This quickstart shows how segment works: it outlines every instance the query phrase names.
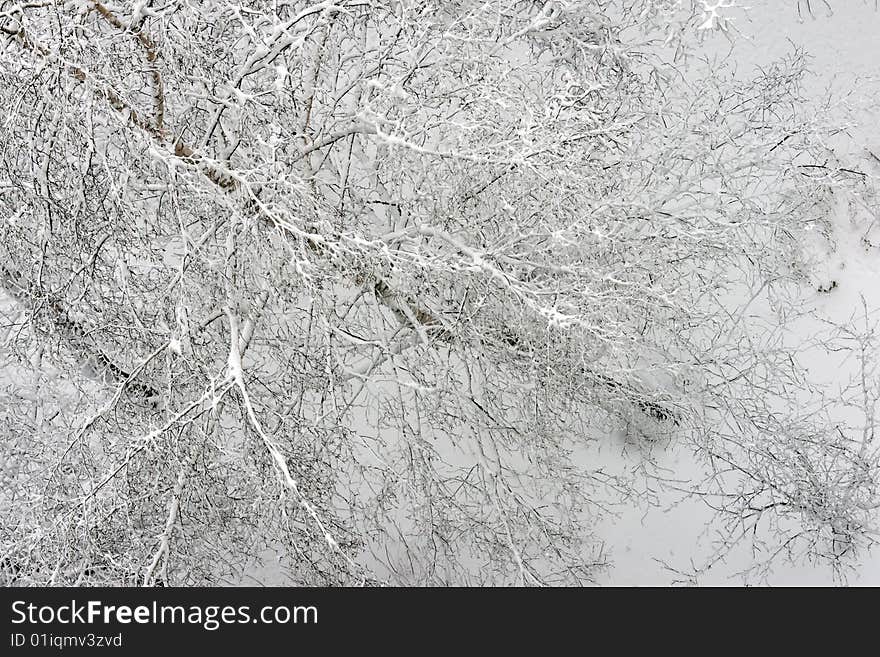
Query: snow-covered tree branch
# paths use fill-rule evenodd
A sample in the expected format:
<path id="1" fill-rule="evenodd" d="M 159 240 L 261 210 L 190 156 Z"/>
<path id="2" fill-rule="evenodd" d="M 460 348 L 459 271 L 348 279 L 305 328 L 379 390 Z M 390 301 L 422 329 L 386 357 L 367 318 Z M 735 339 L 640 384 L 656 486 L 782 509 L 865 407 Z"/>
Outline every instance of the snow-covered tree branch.
<path id="1" fill-rule="evenodd" d="M 806 58 L 799 52 L 746 80 L 721 64 L 680 68 L 707 32 L 727 31 L 738 9 L 733 2 L 385 0 L 107 3 L 85 1 L 0 3 L 0 283 L 20 314 L 8 323 L 8 356 L 36 382 L 15 384 L 8 399 L 32 386 L 31 399 L 6 404 L 11 437 L 4 450 L 20 455 L 2 504 L 2 555 L 12 580 L 22 583 L 192 584 L 237 580 L 277 555 L 289 581 L 312 584 L 396 583 L 579 584 L 593 581 L 606 561 L 594 520 L 644 490 L 652 449 L 693 448 L 710 467 L 711 477 L 688 488 L 719 508 L 732 545 L 767 518 L 771 555 L 801 539 L 805 553 L 838 563 L 875 537 L 878 475 L 874 387 L 863 379 L 860 426 L 838 424 L 784 335 L 806 270 L 801 235 L 824 227 L 841 198 L 873 199 L 877 176 L 833 155 L 848 119 L 846 98 L 818 105 L 801 95 Z M 621 430 L 639 454 L 640 467 L 611 471 L 592 457 Z M 846 334 L 871 374 L 870 334 Z"/>

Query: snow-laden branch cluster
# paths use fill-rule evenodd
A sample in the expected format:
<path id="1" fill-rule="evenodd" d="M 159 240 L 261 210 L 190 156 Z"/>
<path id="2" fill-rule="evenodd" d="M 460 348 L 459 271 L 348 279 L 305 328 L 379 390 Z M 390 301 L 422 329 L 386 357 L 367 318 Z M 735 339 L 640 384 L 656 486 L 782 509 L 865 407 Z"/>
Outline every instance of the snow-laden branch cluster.
<path id="1" fill-rule="evenodd" d="M 790 353 L 754 336 L 749 303 L 764 303 L 798 276 L 797 232 L 827 215 L 833 193 L 851 192 L 850 179 L 811 178 L 803 169 L 826 161 L 836 107 L 817 113 L 798 96 L 804 61 L 798 54 L 745 82 L 721 70 L 685 81 L 665 57 L 671 40 L 682 50 L 735 3 L 603 2 L 340 1 L 336 2 L 139 2 L 135 8 L 94 2 L 0 4 L 0 197 L 3 286 L 26 313 L 21 350 L 43 349 L 69 374 L 52 385 L 82 387 L 81 401 L 39 428 L 39 460 L 53 465 L 19 478 L 29 504 L 52 528 L 20 522 L 3 535 L 5 558 L 29 582 L 197 583 L 238 576 L 276 552 L 286 576 L 299 583 L 582 583 L 594 579 L 605 558 L 589 528 L 594 517 L 640 490 L 630 473 L 593 466 L 593 446 L 624 427 L 638 446 L 675 435 L 747 477 L 766 477 L 765 441 L 778 440 L 774 476 L 797 482 L 804 457 L 813 467 L 828 455 L 792 447 L 815 427 L 797 417 L 768 429 L 767 406 L 789 398 L 800 375 Z M 764 508 L 815 522 L 820 504 L 798 483 Z M 741 484 L 723 473 L 702 493 L 726 495 Z M 852 492 L 850 512 L 868 514 L 869 500 Z M 737 492 L 731 514 L 753 503 Z M 82 376 L 87 361 L 104 392 Z M 848 523 L 854 542 L 868 520 Z M 731 440 L 746 451 L 719 449 Z"/>

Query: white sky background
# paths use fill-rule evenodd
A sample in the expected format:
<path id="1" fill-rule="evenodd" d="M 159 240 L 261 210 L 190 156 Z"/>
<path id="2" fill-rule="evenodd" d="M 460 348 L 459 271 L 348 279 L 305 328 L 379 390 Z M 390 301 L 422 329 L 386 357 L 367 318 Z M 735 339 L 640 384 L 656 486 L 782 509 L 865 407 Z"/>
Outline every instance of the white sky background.
<path id="1" fill-rule="evenodd" d="M 830 85 L 836 89 L 856 84 L 858 89 L 870 93 L 861 79 L 880 78 L 880 9 L 875 10 L 874 0 L 831 0 L 835 13 L 829 15 L 821 0 L 812 0 L 815 17 L 799 21 L 795 0 L 742 0 L 750 9 L 747 17 L 737 13 L 735 25 L 742 33 L 732 45 L 722 38 L 706 41 L 706 54 L 729 51 L 742 75 L 747 75 L 757 66 L 765 66 L 799 46 L 812 56 L 810 68 L 813 73 L 808 82 L 810 93 L 819 93 Z M 634 509 L 599 533 L 606 538 L 609 555 L 614 566 L 602 583 L 618 585 L 667 585 L 680 578 L 666 570 L 657 560 L 661 560 L 676 568 L 687 569 L 691 558 L 696 562 L 709 551 L 711 536 L 701 536 L 709 513 L 701 504 L 693 502 L 668 511 L 661 509 Z M 833 275 L 840 285 L 832 294 L 808 294 L 806 301 L 827 318 L 839 322 L 845 322 L 861 304 L 860 295 L 864 295 L 869 309 L 880 311 L 880 249 L 867 254 L 860 246 L 858 236 L 844 227 L 838 232 L 839 248 L 816 275 L 820 278 Z M 806 565 L 797 567 L 777 567 L 767 583 L 778 585 L 829 585 L 835 583 L 830 571 Z M 743 581 L 735 574 L 749 563 L 750 555 L 743 550 L 697 579 L 697 584 L 738 585 Z M 880 585 L 880 553 L 880 548 L 862 558 L 854 573 L 847 581 L 854 585 Z M 867 146 L 880 156 L 880 116 L 869 117 L 859 133 L 854 133 L 856 152 Z M 675 472 L 690 471 L 688 454 L 675 454 L 674 446 L 661 462 Z M 840 375 L 834 370 L 816 373 L 824 378 Z M 802 8 L 806 9 L 806 0 L 801 0 Z M 823 366 L 817 359 L 817 369 Z"/>

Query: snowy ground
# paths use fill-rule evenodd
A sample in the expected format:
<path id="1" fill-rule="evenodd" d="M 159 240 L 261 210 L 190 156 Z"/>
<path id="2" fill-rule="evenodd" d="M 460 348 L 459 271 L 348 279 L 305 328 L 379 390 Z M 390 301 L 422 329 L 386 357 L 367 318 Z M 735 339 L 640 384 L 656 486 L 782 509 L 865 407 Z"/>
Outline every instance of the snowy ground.
<path id="1" fill-rule="evenodd" d="M 829 16 L 817 1 L 813 3 L 817 15 L 800 22 L 793 6 L 797 0 L 752 0 L 748 20 L 741 15 L 736 24 L 741 31 L 732 45 L 718 39 L 706 44 L 706 54 L 729 50 L 744 72 L 755 66 L 764 66 L 798 46 L 813 56 L 810 90 L 818 94 L 829 86 L 842 88 L 854 84 L 863 89 L 862 80 L 880 76 L 880 10 L 860 0 L 834 0 L 835 13 Z M 687 502 L 672 508 L 632 508 L 614 523 L 610 522 L 600 531 L 606 539 L 607 550 L 614 566 L 603 583 L 618 585 L 662 585 L 672 583 L 680 578 L 663 565 L 687 570 L 690 559 L 708 553 L 712 536 L 704 534 L 708 511 L 698 502 Z M 841 218 L 836 229 L 837 250 L 819 255 L 824 260 L 817 271 L 817 279 L 837 280 L 838 285 L 832 294 L 813 293 L 808 302 L 822 315 L 833 322 L 846 322 L 861 306 L 863 296 L 869 309 L 880 312 L 880 238 L 875 249 L 866 249 L 860 232 Z M 783 585 L 834 584 L 830 571 L 804 566 L 777 568 L 768 582 Z M 749 553 L 734 553 L 729 560 L 717 564 L 697 582 L 701 584 L 740 584 L 736 573 L 749 563 Z M 853 158 L 865 158 L 864 166 L 872 166 L 864 154 L 869 149 L 880 155 L 880 117 L 875 117 L 854 134 Z M 880 550 L 864 557 L 848 583 L 880 586 Z M 850 375 L 825 354 L 815 353 L 816 375 L 829 381 Z M 688 454 L 672 449 L 662 456 L 661 464 L 678 474 L 695 471 Z M 8 301 L 0 298 L 0 311 L 9 311 Z M 880 176 L 880 161 L 872 174 Z M 610 447 L 608 458 L 617 458 Z M 272 578 L 260 572 L 262 581 Z M 805 332 L 816 327 L 804 325 Z M 880 225 L 875 232 L 880 237 Z"/>
<path id="2" fill-rule="evenodd" d="M 880 78 L 880 11 L 875 11 L 874 4 L 853 0 L 833 1 L 835 12 L 829 16 L 819 2 L 813 2 L 815 17 L 799 21 L 793 0 L 753 0 L 748 18 L 738 18 L 736 25 L 742 32 L 732 45 L 717 41 L 705 44 L 707 55 L 717 50 L 730 53 L 743 73 L 754 66 L 765 66 L 798 46 L 812 56 L 809 92 L 817 94 L 828 88 L 842 88 L 855 85 L 856 90 L 868 90 L 870 78 Z M 603 531 L 614 566 L 604 583 L 618 585 L 665 585 L 681 578 L 663 567 L 662 562 L 679 569 L 687 569 L 691 558 L 699 563 L 701 555 L 708 554 L 712 535 L 703 534 L 708 511 L 697 502 L 688 502 L 673 509 L 633 509 Z M 828 320 L 842 323 L 861 312 L 862 295 L 870 311 L 880 311 L 880 249 L 866 249 L 861 237 L 865 227 L 854 227 L 843 217 L 837 218 L 835 251 L 815 254 L 822 258 L 816 273 L 817 279 L 837 280 L 839 286 L 830 294 L 808 294 L 809 303 Z M 816 567 L 777 567 L 768 583 L 779 585 L 822 585 L 835 583 L 831 573 Z M 880 156 L 880 117 L 868 117 L 855 133 L 850 153 L 867 167 L 873 166 L 865 151 L 869 148 Z M 739 551 L 728 560 L 714 565 L 710 571 L 698 579 L 699 584 L 734 585 L 742 583 L 736 573 L 749 564 L 750 554 Z M 880 550 L 864 556 L 848 583 L 855 585 L 880 585 Z M 830 381 L 848 378 L 850 373 L 826 354 L 814 353 L 815 376 Z M 679 474 L 695 469 L 687 454 L 668 453 L 661 463 Z M 815 325 L 802 324 L 804 332 L 815 330 Z M 880 162 L 876 165 L 872 175 L 880 175 Z"/>

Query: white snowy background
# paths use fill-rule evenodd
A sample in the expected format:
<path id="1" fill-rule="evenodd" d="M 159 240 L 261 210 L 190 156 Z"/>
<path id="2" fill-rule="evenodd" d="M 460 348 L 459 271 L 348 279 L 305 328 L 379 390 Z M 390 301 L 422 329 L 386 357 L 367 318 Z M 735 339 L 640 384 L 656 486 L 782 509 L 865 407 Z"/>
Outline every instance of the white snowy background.
<path id="1" fill-rule="evenodd" d="M 706 57 L 730 53 L 744 75 L 757 66 L 764 67 L 797 47 L 809 53 L 811 74 L 807 80 L 808 92 L 816 96 L 830 89 L 863 88 L 880 76 L 880 14 L 873 1 L 845 0 L 836 2 L 830 15 L 820 1 L 813 0 L 814 17 L 804 14 L 800 21 L 790 2 L 779 0 L 752 0 L 747 17 L 740 16 L 734 23 L 741 32 L 731 44 L 721 39 L 706 43 Z M 711 513 L 698 501 L 688 501 L 671 509 L 672 500 L 664 500 L 659 508 L 634 508 L 602 530 L 613 566 L 603 583 L 615 585 L 667 585 L 683 579 L 663 566 L 686 570 L 711 552 L 712 527 L 707 534 L 705 524 Z M 870 312 L 880 310 L 880 250 L 866 251 L 860 241 L 862 231 L 848 224 L 846 217 L 835 217 L 837 248 L 833 253 L 817 252 L 816 283 L 836 280 L 839 286 L 830 294 L 805 295 L 819 315 L 840 324 L 861 313 L 862 295 Z M 837 583 L 830 571 L 808 565 L 791 566 L 779 563 L 767 581 L 774 585 L 829 585 Z M 696 579 L 700 585 L 739 585 L 743 580 L 736 574 L 748 566 L 752 555 L 741 549 Z M 868 149 L 880 155 L 880 117 L 865 117 L 865 121 L 853 134 L 852 157 L 863 161 Z M 880 585 L 880 550 L 863 555 L 846 581 L 851 585 Z M 812 375 L 830 382 L 848 379 L 853 374 L 823 353 L 810 354 Z M 672 450 L 658 460 L 678 477 L 695 469 L 687 454 Z M 814 324 L 801 326 L 806 333 L 816 329 Z"/>
<path id="2" fill-rule="evenodd" d="M 873 78 L 880 78 L 880 11 L 871 0 L 837 0 L 830 15 L 819 0 L 812 1 L 815 16 L 801 19 L 792 10 L 793 0 L 751 0 L 747 16 L 738 13 L 735 24 L 741 33 L 730 43 L 718 37 L 706 41 L 704 55 L 710 57 L 731 54 L 744 76 L 757 66 L 765 66 L 799 46 L 811 56 L 808 92 L 818 95 L 829 89 L 858 87 Z M 711 553 L 713 525 L 706 525 L 712 514 L 700 501 L 676 499 L 666 496 L 658 506 L 632 507 L 615 519 L 608 519 L 597 531 L 605 538 L 607 554 L 613 566 L 599 583 L 615 585 L 667 585 L 681 581 L 683 577 L 669 568 L 686 571 Z M 832 252 L 817 252 L 816 282 L 838 281 L 838 287 L 830 294 L 813 293 L 805 296 L 818 314 L 833 322 L 845 322 L 861 309 L 863 296 L 869 310 L 880 312 L 880 248 L 867 252 L 860 241 L 861 233 L 848 224 L 845 217 L 837 217 L 837 249 Z M 777 585 L 827 585 L 839 583 L 827 569 L 804 564 L 793 566 L 780 562 L 766 582 Z M 747 550 L 738 550 L 689 582 L 704 585 L 739 585 L 743 580 L 736 574 L 748 566 L 752 557 Z M 880 117 L 868 118 L 854 135 L 853 158 L 860 158 L 871 149 L 880 156 Z M 880 549 L 862 556 L 846 583 L 857 585 L 880 585 Z M 679 478 L 697 472 L 688 454 L 674 448 L 655 454 L 659 464 Z M 822 353 L 816 353 L 814 375 L 824 380 L 846 379 L 853 374 Z M 623 444 L 610 441 L 603 453 L 610 463 L 626 463 Z M 272 568 L 257 568 L 244 584 L 273 583 Z M 0 312 L 10 312 L 10 300 L 0 297 Z M 804 332 L 814 331 L 817 326 L 803 324 Z M 880 161 L 875 172 L 880 176 Z"/>

